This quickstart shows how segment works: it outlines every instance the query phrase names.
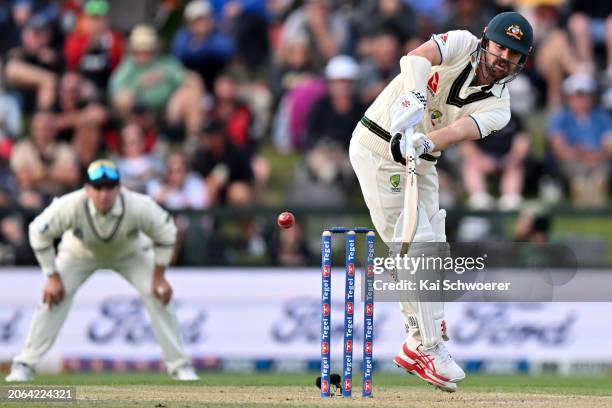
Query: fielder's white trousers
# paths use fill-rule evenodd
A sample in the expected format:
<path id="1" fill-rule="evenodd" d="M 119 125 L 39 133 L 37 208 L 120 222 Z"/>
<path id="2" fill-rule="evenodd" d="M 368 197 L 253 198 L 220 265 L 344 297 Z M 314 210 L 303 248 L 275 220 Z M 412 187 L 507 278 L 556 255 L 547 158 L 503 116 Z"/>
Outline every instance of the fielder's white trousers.
<path id="1" fill-rule="evenodd" d="M 111 269 L 117 272 L 137 289 L 150 317 L 154 333 L 161 347 L 168 372 L 170 373 L 182 366 L 191 363 L 189 358 L 184 354 L 181 333 L 176 315 L 171 301 L 166 307 L 152 294 L 152 283 L 154 264 L 153 250 L 148 249 L 120 261 L 102 263 L 95 260 L 74 259 L 70 254 L 60 252 L 57 257 L 56 263 L 65 291 L 65 296 L 61 302 L 51 308 L 42 303 L 38 305 L 22 352 L 14 358 L 14 362 L 20 362 L 35 367 L 45 354 L 52 346 L 64 322 L 76 293 L 81 285 L 98 269 Z"/>

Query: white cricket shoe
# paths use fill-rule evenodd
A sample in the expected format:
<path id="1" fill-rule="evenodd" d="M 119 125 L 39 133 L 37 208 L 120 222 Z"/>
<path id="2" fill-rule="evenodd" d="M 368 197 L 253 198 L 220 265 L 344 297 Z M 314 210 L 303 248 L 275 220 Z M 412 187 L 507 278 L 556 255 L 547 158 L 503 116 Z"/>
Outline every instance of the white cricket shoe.
<path id="1" fill-rule="evenodd" d="M 30 366 L 24 363 L 14 362 L 12 365 L 10 374 L 5 378 L 5 382 L 24 382 L 33 381 L 35 373 L 34 369 Z"/>
<path id="2" fill-rule="evenodd" d="M 174 380 L 181 381 L 195 381 L 199 380 L 199 376 L 197 375 L 193 366 L 189 365 L 184 365 L 175 370 L 171 375 Z"/>
<path id="3" fill-rule="evenodd" d="M 403 368 L 409 373 L 416 375 L 425 381 L 444 391 L 451 392 L 455 392 L 457 388 L 456 382 L 462 381 L 465 377 L 465 373 L 457 364 L 453 359 L 442 342 L 438 343 L 435 347 L 424 349 L 421 343 L 416 344 L 416 341 L 409 339 L 403 343 L 402 348 L 398 354 L 393 360 L 396 365 Z"/>

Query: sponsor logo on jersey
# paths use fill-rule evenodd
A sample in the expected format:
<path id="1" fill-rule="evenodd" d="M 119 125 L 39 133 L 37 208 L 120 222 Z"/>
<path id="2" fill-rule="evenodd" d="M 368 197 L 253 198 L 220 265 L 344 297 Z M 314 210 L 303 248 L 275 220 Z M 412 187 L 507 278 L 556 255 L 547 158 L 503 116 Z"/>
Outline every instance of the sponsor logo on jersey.
<path id="1" fill-rule="evenodd" d="M 519 25 L 514 24 L 509 26 L 506 30 L 506 35 L 507 35 L 514 38 L 518 40 L 521 40 L 524 34 Z"/>
<path id="2" fill-rule="evenodd" d="M 439 80 L 439 73 L 435 72 L 429 79 L 427 86 L 430 91 L 435 95 L 437 93 Z"/>
<path id="3" fill-rule="evenodd" d="M 390 176 L 391 190 L 392 193 L 400 193 L 401 191 L 401 185 L 400 187 L 401 179 L 401 175 L 399 174 L 394 174 Z"/>
<path id="4" fill-rule="evenodd" d="M 448 33 L 443 33 L 445 34 L 440 34 L 439 37 L 441 41 L 445 44 L 446 44 L 448 37 Z"/>

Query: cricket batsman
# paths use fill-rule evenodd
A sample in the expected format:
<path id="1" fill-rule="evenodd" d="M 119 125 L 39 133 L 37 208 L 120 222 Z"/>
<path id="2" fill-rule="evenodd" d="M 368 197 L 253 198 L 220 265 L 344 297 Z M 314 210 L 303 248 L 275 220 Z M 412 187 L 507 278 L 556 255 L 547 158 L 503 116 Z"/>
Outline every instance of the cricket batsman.
<path id="1" fill-rule="evenodd" d="M 387 243 L 398 242 L 398 231 L 403 220 L 405 156 L 408 146 L 413 147 L 418 158 L 416 168 L 418 191 L 417 224 L 413 242 L 446 242 L 445 229 L 445 211 L 439 208 L 438 179 L 435 164 L 442 151 L 451 145 L 466 140 L 479 140 L 503 128 L 510 120 L 510 97 L 506 84 L 520 73 L 532 48 L 532 28 L 523 16 L 515 12 L 505 12 L 494 17 L 485 28 L 480 39 L 467 31 L 459 30 L 435 35 L 400 60 L 401 71 L 380 94 L 368 109 L 353 133 L 349 152 L 351 162 L 358 179 L 374 225 L 381 238 Z M 447 340 L 443 302 L 400 302 L 406 324 L 407 336 L 394 363 L 444 391 L 453 392 L 466 375 L 451 357 L 442 340 Z"/>
<path id="2" fill-rule="evenodd" d="M 176 238 L 176 228 L 172 217 L 149 197 L 121 187 L 119 172 L 114 164 L 107 160 L 96 160 L 88 166 L 85 187 L 54 200 L 29 226 L 29 240 L 47 281 L 43 291 L 42 302 L 37 308 L 22 352 L 14 358 L 11 372 L 6 378 L 6 382 L 29 381 L 33 379 L 36 365 L 53 344 L 66 317 L 74 296 L 82 284 L 98 269 L 111 269 L 120 274 L 137 289 L 150 317 L 154 333 L 162 349 L 168 372 L 175 380 L 186 381 L 198 379 L 190 360 L 184 353 L 179 325 L 171 301 L 172 289 L 164 275 L 171 258 Z M 57 253 L 53 242 L 61 237 Z"/>

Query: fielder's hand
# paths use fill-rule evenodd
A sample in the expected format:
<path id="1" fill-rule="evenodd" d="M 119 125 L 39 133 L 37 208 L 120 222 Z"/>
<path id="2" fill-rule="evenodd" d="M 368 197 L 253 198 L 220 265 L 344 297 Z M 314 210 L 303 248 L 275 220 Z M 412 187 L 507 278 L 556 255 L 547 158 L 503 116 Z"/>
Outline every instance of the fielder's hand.
<path id="1" fill-rule="evenodd" d="M 160 300 L 163 305 L 167 305 L 170 301 L 172 297 L 173 291 L 170 285 L 164 276 L 154 276 L 152 286 L 152 290 L 155 297 Z"/>
<path id="2" fill-rule="evenodd" d="M 43 303 L 47 304 L 51 307 L 60 303 L 65 295 L 65 290 L 60 276 L 57 272 L 49 276 L 43 291 Z"/>

